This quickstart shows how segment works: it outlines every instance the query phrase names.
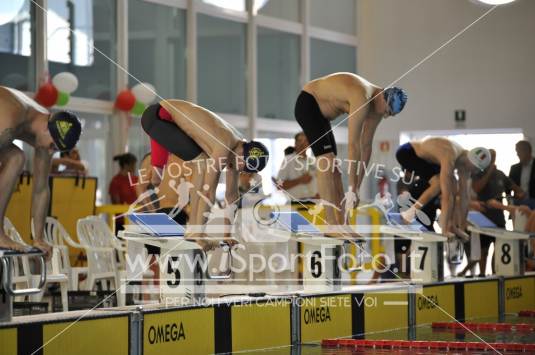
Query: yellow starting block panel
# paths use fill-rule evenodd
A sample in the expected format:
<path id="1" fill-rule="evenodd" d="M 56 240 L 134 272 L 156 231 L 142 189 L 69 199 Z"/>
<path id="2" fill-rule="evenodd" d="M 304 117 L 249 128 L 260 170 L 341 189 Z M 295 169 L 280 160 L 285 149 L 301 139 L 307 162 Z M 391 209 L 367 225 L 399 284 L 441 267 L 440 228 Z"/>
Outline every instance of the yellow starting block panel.
<path id="1" fill-rule="evenodd" d="M 430 324 L 434 322 L 446 322 L 453 321 L 455 316 L 455 286 L 452 284 L 443 284 L 445 285 L 429 286 L 424 286 L 421 293 L 417 293 L 415 299 L 415 306 L 416 325 Z"/>
<path id="2" fill-rule="evenodd" d="M 504 291 L 505 313 L 518 313 L 518 311 L 535 309 L 535 278 L 531 277 L 527 277 L 523 278 L 513 278 L 504 280 Z"/>
<path id="3" fill-rule="evenodd" d="M 166 310 L 144 314 L 143 335 L 143 354 L 149 355 L 154 354 L 210 354 L 214 353 L 215 346 L 214 329 L 214 308 L 193 308 L 189 309 Z"/>
<path id="4" fill-rule="evenodd" d="M 291 304 L 290 300 L 275 300 L 267 302 L 234 305 L 231 307 L 232 351 L 239 351 L 272 347 L 287 346 L 291 344 Z"/>
<path id="5" fill-rule="evenodd" d="M 43 346 L 42 350 L 44 355 L 55 354 L 65 354 L 67 348 L 69 353 L 82 355 L 107 354 L 129 354 L 129 327 L 130 323 L 129 316 L 120 316 L 118 317 L 105 317 L 97 319 L 82 319 L 78 321 L 73 320 L 62 322 L 43 324 Z"/>
<path id="6" fill-rule="evenodd" d="M 366 339 L 380 339 L 384 338 L 384 334 L 373 334 L 388 329 L 403 329 L 407 328 L 408 322 L 408 293 L 406 289 L 399 289 L 394 292 L 392 291 L 366 293 L 365 295 L 371 300 L 364 304 L 364 328 L 366 335 Z"/>
<path id="7" fill-rule="evenodd" d="M 0 328 L 0 354 L 18 354 L 17 341 L 17 328 Z"/>
<path id="8" fill-rule="evenodd" d="M 299 302 L 300 308 L 301 343 L 315 343 L 319 342 L 323 339 L 330 338 L 347 337 L 352 335 L 352 295 L 346 295 L 321 296 L 313 297 L 305 297 Z"/>
<path id="9" fill-rule="evenodd" d="M 466 320 L 482 318 L 497 318 L 499 314 L 499 287 L 498 280 L 488 280 L 490 281 L 485 281 L 465 282 L 467 283 L 456 285 L 459 286 L 464 286 L 464 297 L 462 298 L 464 301 L 464 319 Z M 461 297 L 457 297 L 457 302 L 461 301 Z"/>

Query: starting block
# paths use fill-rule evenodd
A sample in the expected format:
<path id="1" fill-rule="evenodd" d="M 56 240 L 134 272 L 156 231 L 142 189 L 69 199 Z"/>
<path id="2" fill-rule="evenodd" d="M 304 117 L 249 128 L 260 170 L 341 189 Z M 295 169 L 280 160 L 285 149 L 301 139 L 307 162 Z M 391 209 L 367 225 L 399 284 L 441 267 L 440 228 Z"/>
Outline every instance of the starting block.
<path id="1" fill-rule="evenodd" d="M 347 261 L 348 247 L 353 243 L 346 239 L 329 237 L 325 237 L 320 230 L 306 219 L 297 211 L 279 212 L 273 214 L 277 227 L 288 233 L 302 245 L 303 269 L 302 280 L 304 292 L 313 292 L 336 291 L 341 289 L 342 282 L 342 272 L 346 272 L 350 273 L 362 270 L 362 252 L 357 259 L 357 265 L 351 267 Z"/>
<path id="2" fill-rule="evenodd" d="M 381 226 L 381 233 L 389 235 L 396 236 L 406 239 L 411 240 L 410 258 L 411 262 L 410 273 L 411 280 L 424 283 L 438 282 L 443 281 L 444 277 L 443 263 L 444 247 L 444 243 L 447 242 L 447 238 L 439 234 L 427 231 L 423 225 L 416 221 L 411 224 L 402 224 L 400 213 L 390 213 L 389 218 L 391 222 L 396 223 L 395 225 L 385 225 Z"/>
<path id="3" fill-rule="evenodd" d="M 21 252 L 1 249 L 0 252 L 0 273 L 1 277 L 0 292 L 0 322 L 8 322 L 12 320 L 13 310 L 13 297 L 18 296 L 23 296 L 40 293 L 46 282 L 46 266 L 45 257 L 42 251 L 35 249 L 25 252 Z M 16 289 L 13 288 L 12 273 L 13 275 L 13 259 L 18 257 L 34 257 L 39 260 L 40 272 L 40 277 L 38 286 L 36 288 Z"/>
<path id="4" fill-rule="evenodd" d="M 161 248 L 159 264 L 160 296 L 160 301 L 167 304 L 169 300 L 176 305 L 186 305 L 203 302 L 206 293 L 205 286 L 207 280 L 224 280 L 232 278 L 232 252 L 230 247 L 225 243 L 221 241 L 220 246 L 223 250 L 226 261 L 226 270 L 221 274 L 212 274 L 208 269 L 208 260 L 207 255 L 196 242 L 184 239 L 185 229 L 165 214 L 155 213 L 129 215 L 130 219 L 140 227 L 130 226 L 127 230 L 119 232 L 119 236 L 127 241 L 127 252 L 130 257 L 129 264 L 135 263 L 135 253 L 128 253 L 134 250 L 139 250 L 139 245 L 146 244 Z M 144 270 L 127 265 L 128 280 L 137 280 Z"/>
<path id="5" fill-rule="evenodd" d="M 316 236 L 302 237 L 296 238 L 303 246 L 302 250 L 304 258 L 303 265 L 303 292 L 310 292 L 336 291 L 341 289 L 341 271 L 338 263 L 342 254 L 342 246 L 344 242 L 338 239 Z"/>
<path id="6" fill-rule="evenodd" d="M 528 220 L 528 216 L 519 211 L 517 211 L 514 218 L 514 231 L 524 231 L 526 227 Z M 532 233 L 529 240 L 526 242 L 525 249 L 525 254 L 524 256 L 526 260 L 535 260 L 535 234 Z"/>
<path id="7" fill-rule="evenodd" d="M 524 274 L 524 245 L 531 235 L 527 233 L 506 230 L 498 227 L 491 221 L 479 212 L 470 211 L 468 217 L 470 225 L 468 229 L 471 233 L 481 235 L 487 235 L 496 238 L 495 245 L 495 255 L 494 253 L 496 275 L 501 276 L 518 276 Z"/>

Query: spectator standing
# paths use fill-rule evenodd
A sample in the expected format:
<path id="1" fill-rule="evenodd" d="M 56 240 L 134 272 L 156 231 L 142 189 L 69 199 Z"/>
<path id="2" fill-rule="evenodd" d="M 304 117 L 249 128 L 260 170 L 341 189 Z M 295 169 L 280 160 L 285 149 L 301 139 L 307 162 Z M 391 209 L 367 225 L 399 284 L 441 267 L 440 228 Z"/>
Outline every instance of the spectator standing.
<path id="1" fill-rule="evenodd" d="M 491 148 L 491 163 L 482 173 L 473 178 L 472 187 L 477 196 L 477 201 L 471 204 L 471 207 L 479 211 L 500 228 L 505 228 L 506 222 L 504 212 L 506 210 L 513 212 L 512 206 L 503 205 L 503 201 L 504 195 L 510 191 L 514 191 L 516 196 L 523 196 L 523 191 L 514 182 L 501 171 L 497 169 L 495 164 L 496 158 L 496 151 Z M 491 244 L 494 243 L 495 238 L 485 235 L 480 235 L 481 251 L 481 256 L 479 261 L 480 271 L 480 276 L 484 277 L 485 275 L 488 253 Z M 475 262 L 470 262 L 463 272 L 465 272 L 475 264 Z M 492 268 L 494 274 L 494 263 Z"/>
<path id="2" fill-rule="evenodd" d="M 317 189 L 315 175 L 315 169 L 314 165 L 307 155 L 308 140 L 303 132 L 300 132 L 295 135 L 295 153 L 286 156 L 280 169 L 277 178 L 279 183 L 279 187 L 287 192 L 291 200 L 304 200 L 317 197 Z"/>
<path id="3" fill-rule="evenodd" d="M 534 159 L 532 155 L 532 146 L 528 141 L 524 140 L 518 142 L 516 145 L 516 151 L 519 159 L 519 163 L 512 165 L 510 171 L 509 176 L 515 184 L 519 185 L 526 194 L 522 196 L 515 196 L 515 203 L 519 205 L 526 205 L 533 209 L 535 208 L 535 166 Z"/>
<path id="4" fill-rule="evenodd" d="M 135 174 L 137 159 L 133 154 L 129 153 L 114 156 L 113 160 L 119 162 L 120 170 L 112 179 L 109 186 L 109 193 L 112 204 L 131 204 L 135 202 L 137 198 L 137 195 L 135 186 L 137 183 L 138 179 Z"/>

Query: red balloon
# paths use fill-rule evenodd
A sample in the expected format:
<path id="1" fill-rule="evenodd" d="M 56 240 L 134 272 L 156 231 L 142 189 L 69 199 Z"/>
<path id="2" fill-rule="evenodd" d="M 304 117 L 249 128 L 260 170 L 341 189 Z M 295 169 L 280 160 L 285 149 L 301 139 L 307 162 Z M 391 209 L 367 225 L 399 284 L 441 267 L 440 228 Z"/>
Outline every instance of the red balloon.
<path id="1" fill-rule="evenodd" d="M 127 90 L 122 90 L 117 96 L 115 102 L 115 107 L 123 111 L 130 111 L 134 106 L 136 102 L 136 98 L 130 90 L 126 89 Z"/>
<path id="2" fill-rule="evenodd" d="M 56 102 L 59 94 L 58 91 L 52 83 L 46 83 L 41 86 L 36 94 L 35 99 L 38 103 L 45 107 L 49 107 L 53 106 Z"/>

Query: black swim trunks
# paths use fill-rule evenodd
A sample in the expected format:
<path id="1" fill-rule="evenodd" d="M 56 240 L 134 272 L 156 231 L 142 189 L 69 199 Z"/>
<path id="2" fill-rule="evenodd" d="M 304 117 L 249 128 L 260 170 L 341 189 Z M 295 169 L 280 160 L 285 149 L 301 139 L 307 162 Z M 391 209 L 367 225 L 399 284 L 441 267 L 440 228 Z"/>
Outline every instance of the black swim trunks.
<path id="1" fill-rule="evenodd" d="M 146 109 L 143 114 L 141 120 L 141 124 L 144 131 L 154 140 L 168 151 L 186 162 L 194 159 L 204 151 L 202 149 L 197 143 L 172 121 L 159 117 L 159 114 L 161 106 L 158 104 L 153 104 Z"/>
<path id="2" fill-rule="evenodd" d="M 417 156 L 415 151 L 413 147 L 410 143 L 405 143 L 399 147 L 396 153 L 396 159 L 400 164 L 403 169 L 412 172 L 421 179 L 428 181 L 434 176 L 440 174 L 440 165 L 435 164 L 427 161 Z"/>
<path id="3" fill-rule="evenodd" d="M 297 121 L 302 128 L 308 140 L 313 152 L 316 157 L 329 153 L 337 154 L 337 149 L 334 135 L 331 126 L 330 121 L 324 117 L 316 100 L 312 95 L 302 90 L 297 99 L 295 107 L 295 116 Z"/>

